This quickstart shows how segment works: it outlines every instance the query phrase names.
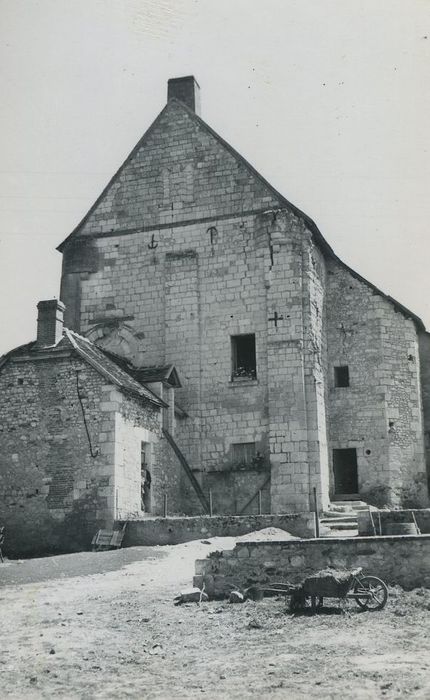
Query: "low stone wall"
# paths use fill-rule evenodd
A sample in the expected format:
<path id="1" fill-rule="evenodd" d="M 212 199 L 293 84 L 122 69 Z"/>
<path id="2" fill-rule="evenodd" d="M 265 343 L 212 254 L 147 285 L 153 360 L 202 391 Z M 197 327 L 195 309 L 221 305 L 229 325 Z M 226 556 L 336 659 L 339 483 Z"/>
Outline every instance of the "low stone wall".
<path id="1" fill-rule="evenodd" d="M 422 534 L 430 534 L 430 509 L 406 510 L 385 510 L 372 511 L 372 516 L 376 529 L 378 535 L 379 533 L 379 517 L 381 521 L 382 533 L 385 534 L 384 527 L 387 523 L 413 523 L 413 513 L 417 524 Z M 358 527 L 359 535 L 374 535 L 373 527 L 371 521 L 369 511 L 358 512 Z"/>
<path id="2" fill-rule="evenodd" d="M 123 546 L 155 545 L 176 544 L 203 538 L 233 536 L 239 536 L 256 530 L 260 530 L 268 527 L 274 527 L 287 531 L 297 537 L 309 537 L 314 535 L 314 515 L 310 513 L 292 513 L 294 514 L 275 515 L 223 516 L 212 516 L 149 518 L 128 521 Z"/>
<path id="3" fill-rule="evenodd" d="M 207 559 L 196 561 L 196 574 L 193 584 L 201 588 L 205 584 L 205 590 L 211 597 L 225 597 L 233 588 L 243 589 L 250 585 L 278 581 L 300 582 L 306 576 L 328 567 L 344 570 L 362 567 L 364 572 L 380 577 L 390 584 L 398 584 L 407 589 L 425 586 L 430 588 L 430 536 L 422 536 L 332 538 L 271 542 L 239 542 L 233 550 L 212 553 Z"/>

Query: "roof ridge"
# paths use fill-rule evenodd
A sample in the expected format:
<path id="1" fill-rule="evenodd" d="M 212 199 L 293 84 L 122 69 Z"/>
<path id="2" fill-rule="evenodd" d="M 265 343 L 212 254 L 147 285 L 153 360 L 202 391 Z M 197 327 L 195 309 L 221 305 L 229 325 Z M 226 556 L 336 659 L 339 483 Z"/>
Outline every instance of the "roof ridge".
<path id="1" fill-rule="evenodd" d="M 123 169 L 133 157 L 145 140 L 151 134 L 157 123 L 167 109 L 169 104 L 173 98 L 166 103 L 166 104 L 141 137 L 125 159 L 118 168 L 105 186 L 102 191 L 88 211 L 72 231 L 57 247 L 58 251 L 62 252 L 64 246 L 84 224 L 103 198 L 105 194 L 120 174 Z"/>
<path id="2" fill-rule="evenodd" d="M 254 178 L 255 177 L 279 199 L 282 206 L 289 210 L 296 216 L 302 220 L 314 237 L 316 244 L 320 246 L 323 253 L 335 260 L 345 269 L 368 286 L 375 292 L 391 303 L 403 314 L 414 321 L 420 330 L 425 330 L 425 326 L 421 318 L 395 299 L 381 290 L 368 280 L 351 268 L 338 257 L 321 232 L 312 218 L 289 201 L 274 187 L 232 146 L 226 141 L 194 111 L 176 97 L 171 97 L 109 181 L 101 193 L 87 213 L 75 228 L 57 248 L 61 252 L 69 239 L 75 235 L 88 219 L 112 184 L 152 132 L 156 125 L 168 108 L 171 103 L 178 105 L 195 121 L 218 141 L 231 155 L 242 163 Z"/>
<path id="3" fill-rule="evenodd" d="M 94 345 L 94 343 L 84 336 L 83 336 L 72 329 L 70 329 L 66 327 L 64 327 L 64 332 L 66 332 L 73 335 L 74 336 L 89 343 L 89 344 Z"/>

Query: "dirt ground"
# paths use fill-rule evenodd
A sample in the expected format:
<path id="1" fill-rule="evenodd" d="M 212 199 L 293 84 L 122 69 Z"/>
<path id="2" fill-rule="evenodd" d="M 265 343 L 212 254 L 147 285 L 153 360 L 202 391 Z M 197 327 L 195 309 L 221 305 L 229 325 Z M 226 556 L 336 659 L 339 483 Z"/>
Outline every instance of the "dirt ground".
<path id="1" fill-rule="evenodd" d="M 212 550 L 234 546 L 234 541 L 227 538 L 206 544 L 196 542 L 173 546 L 138 548 L 102 553 L 84 553 L 0 564 L 1 662 L 0 698 L 136 698 L 169 700 L 199 698 L 221 699 L 268 698 L 430 698 L 430 591 L 420 590 L 409 593 L 395 590 L 384 612 L 361 613 L 351 600 L 342 609 L 332 609 L 314 616 L 291 616 L 280 598 L 234 605 L 222 601 L 173 607 L 172 598 L 191 583 L 195 559 L 203 557 Z"/>

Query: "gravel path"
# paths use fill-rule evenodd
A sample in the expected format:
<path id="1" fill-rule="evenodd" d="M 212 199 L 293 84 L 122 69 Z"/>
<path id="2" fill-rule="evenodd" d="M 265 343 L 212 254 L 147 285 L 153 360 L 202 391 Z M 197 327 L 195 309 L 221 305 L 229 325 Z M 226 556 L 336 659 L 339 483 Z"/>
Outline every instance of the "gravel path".
<path id="1" fill-rule="evenodd" d="M 120 550 L 94 553 L 90 552 L 83 552 L 49 557 L 9 561 L 0 566 L 0 588 L 12 584 L 20 584 L 35 583 L 79 576 L 85 576 L 105 573 L 109 571 L 116 571 L 127 565 L 137 561 L 159 559 L 168 554 L 160 547 L 134 547 Z"/>
<path id="2" fill-rule="evenodd" d="M 233 546 L 234 542 L 226 539 L 207 545 L 197 542 L 168 547 L 138 548 L 108 553 L 88 553 L 10 564 L 0 568 L 3 585 L 0 590 L 1 638 L 1 698 L 44 698 L 186 700 L 205 697 L 214 700 L 330 698 L 334 700 L 388 698 L 430 698 L 430 592 L 422 590 L 406 594 L 398 590 L 382 613 L 360 613 L 352 602 L 343 612 L 337 608 L 315 616 L 290 616 L 282 599 L 270 599 L 233 606 L 220 601 L 176 607 L 171 602 L 178 591 L 191 583 L 194 560 L 221 546 Z"/>

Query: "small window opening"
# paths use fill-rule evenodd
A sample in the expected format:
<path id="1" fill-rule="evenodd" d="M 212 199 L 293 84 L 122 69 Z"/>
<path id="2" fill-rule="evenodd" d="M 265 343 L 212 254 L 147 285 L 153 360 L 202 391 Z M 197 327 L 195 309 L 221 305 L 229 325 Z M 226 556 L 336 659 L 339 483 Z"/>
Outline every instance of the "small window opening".
<path id="1" fill-rule="evenodd" d="M 243 379 L 256 379 L 256 359 L 255 334 L 246 334 L 246 335 L 231 336 L 232 348 L 232 380 Z"/>
<path id="2" fill-rule="evenodd" d="M 349 366 L 337 366 L 339 367 L 334 367 L 334 371 L 335 387 L 350 387 L 349 372 Z"/>
<path id="3" fill-rule="evenodd" d="M 232 445 L 233 458 L 234 464 L 238 467 L 244 468 L 253 465 L 256 458 L 256 446 L 254 442 L 249 443 L 238 443 Z"/>
<path id="4" fill-rule="evenodd" d="M 24 379 L 22 378 L 18 378 L 17 382 L 19 386 L 20 385 L 23 385 L 24 383 Z"/>
<path id="5" fill-rule="evenodd" d="M 148 443 L 144 442 L 141 442 L 141 469 L 145 469 L 148 462 Z"/>

